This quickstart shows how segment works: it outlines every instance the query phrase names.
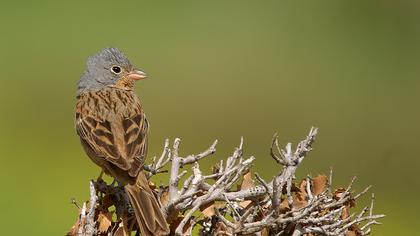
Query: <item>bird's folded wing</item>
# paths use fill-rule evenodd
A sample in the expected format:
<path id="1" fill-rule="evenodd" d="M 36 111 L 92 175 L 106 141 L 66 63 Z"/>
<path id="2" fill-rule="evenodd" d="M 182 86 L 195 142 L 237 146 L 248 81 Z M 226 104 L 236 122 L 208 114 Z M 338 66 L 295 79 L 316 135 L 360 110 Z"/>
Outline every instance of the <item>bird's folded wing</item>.
<path id="1" fill-rule="evenodd" d="M 86 141 L 98 157 L 102 157 L 120 168 L 127 171 L 128 169 L 130 176 L 136 177 L 143 164 L 144 158 L 147 152 L 147 141 L 148 123 L 145 117 L 144 113 L 138 113 L 131 117 L 125 117 L 119 113 L 112 116 L 112 120 L 101 120 L 97 117 L 76 113 L 76 129 L 79 136 Z"/>

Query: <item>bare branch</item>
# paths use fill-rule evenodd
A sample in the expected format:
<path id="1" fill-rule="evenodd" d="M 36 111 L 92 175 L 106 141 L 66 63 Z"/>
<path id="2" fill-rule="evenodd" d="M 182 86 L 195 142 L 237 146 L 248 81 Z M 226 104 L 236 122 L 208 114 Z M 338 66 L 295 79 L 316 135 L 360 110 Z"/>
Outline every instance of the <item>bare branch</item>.
<path id="1" fill-rule="evenodd" d="M 248 179 L 246 183 L 243 176 L 252 168 L 255 157 L 245 157 L 243 151 L 244 142 L 243 138 L 230 156 L 217 162 L 211 173 L 201 170 L 198 162 L 216 152 L 217 139 L 207 149 L 198 154 L 183 157 L 179 155 L 180 139 L 176 138 L 171 147 L 168 139 L 165 140 L 162 154 L 158 157 L 154 157 L 149 165 L 144 166 L 149 178 L 170 168 L 168 184 L 160 187 L 158 196 L 168 222 L 175 231 L 175 235 L 191 236 L 194 227 L 201 227 L 200 231 L 202 236 L 219 235 L 290 235 L 296 236 L 310 234 L 325 235 L 344 235 L 352 231 L 356 234 L 367 235 L 372 231 L 371 226 L 381 224 L 376 220 L 385 216 L 373 213 L 374 201 L 373 193 L 370 205 L 357 214 L 350 211 L 356 201 L 369 191 L 370 186 L 354 195 L 352 187 L 355 180 L 355 176 L 345 189 L 332 190 L 332 168 L 327 181 L 320 183 L 308 175 L 299 186 L 296 182 L 296 171 L 312 149 L 318 129 L 312 127 L 307 136 L 294 147 L 290 142 L 280 149 L 277 133 L 273 137 L 270 148 L 270 156 L 279 167 L 278 173 L 270 180 L 265 180 L 255 173 L 256 185 Z M 90 202 L 82 205 L 78 220 L 69 235 L 96 235 L 100 226 L 99 215 L 111 214 L 115 213 L 117 217 L 112 218 L 109 227 L 102 225 L 103 235 L 114 235 L 118 232 L 125 232 L 128 236 L 131 231 L 136 231 L 135 220 L 129 201 L 122 186 L 106 183 L 102 180 L 90 183 Z M 115 207 L 115 212 L 107 212 L 110 200 Z"/>

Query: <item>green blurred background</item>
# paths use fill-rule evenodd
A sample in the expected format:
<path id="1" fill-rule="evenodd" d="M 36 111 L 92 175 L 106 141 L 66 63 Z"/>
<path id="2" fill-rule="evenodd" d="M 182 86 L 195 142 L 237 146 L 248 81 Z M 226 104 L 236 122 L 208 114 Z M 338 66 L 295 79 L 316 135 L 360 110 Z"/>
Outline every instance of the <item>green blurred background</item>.
<path id="1" fill-rule="evenodd" d="M 1 75 L 0 110 L 0 175 L 2 182 L 0 202 L 2 235 L 64 235 L 74 222 L 78 211 L 69 201 L 73 196 L 80 202 L 88 198 L 88 180 L 98 175 L 100 169 L 90 162 L 82 150 L 74 130 L 75 88 L 88 56 L 105 47 L 116 46 L 123 50 L 133 62 L 149 74 L 151 78 L 138 83 L 136 89 L 142 100 L 151 123 L 150 156 L 160 153 L 164 138 L 182 137 L 182 154 L 199 153 L 217 138 L 220 142 L 214 159 L 204 161 L 208 166 L 231 152 L 243 135 L 245 140 L 245 155 L 257 157 L 255 169 L 269 179 L 279 169 L 268 156 L 268 149 L 273 132 L 278 131 L 282 145 L 289 141 L 296 142 L 306 135 L 312 125 L 319 127 L 320 133 L 314 150 L 301 166 L 298 178 L 309 174 L 328 173 L 330 166 L 335 170 L 334 187 L 347 185 L 353 175 L 357 175 L 356 191 L 371 184 L 376 195 L 376 212 L 386 214 L 384 225 L 375 228 L 374 235 L 413 235 L 416 231 L 415 224 L 419 222 L 418 179 L 420 160 L 417 148 L 420 141 L 420 45 L 420 2 L 412 0 L 384 1 L 237 1 L 79 1 L 65 1 L 2 2 L 0 12 L 0 63 Z"/>

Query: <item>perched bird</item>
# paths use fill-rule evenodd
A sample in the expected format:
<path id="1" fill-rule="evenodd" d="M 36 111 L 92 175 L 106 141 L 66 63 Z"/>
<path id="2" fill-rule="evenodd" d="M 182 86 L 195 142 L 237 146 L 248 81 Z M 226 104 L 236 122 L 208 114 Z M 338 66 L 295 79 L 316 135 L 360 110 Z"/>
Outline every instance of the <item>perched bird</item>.
<path id="1" fill-rule="evenodd" d="M 164 216 L 143 172 L 143 166 L 147 151 L 148 129 L 149 125 L 138 97 L 133 90 L 135 81 L 146 78 L 146 74 L 139 70 L 135 69 L 126 56 L 119 50 L 115 48 L 107 48 L 87 59 L 87 67 L 78 84 L 77 91 L 76 118 L 76 129 L 84 149 L 87 154 L 94 163 L 101 167 L 104 172 L 110 175 L 123 185 L 133 207 L 137 222 L 142 235 L 169 235 L 169 229 Z"/>

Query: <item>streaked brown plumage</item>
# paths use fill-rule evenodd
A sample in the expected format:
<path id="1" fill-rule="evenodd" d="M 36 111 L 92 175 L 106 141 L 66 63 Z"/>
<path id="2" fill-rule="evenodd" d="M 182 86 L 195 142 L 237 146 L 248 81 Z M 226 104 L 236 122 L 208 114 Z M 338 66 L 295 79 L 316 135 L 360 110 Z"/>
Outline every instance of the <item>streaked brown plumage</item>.
<path id="1" fill-rule="evenodd" d="M 118 80 L 113 83 L 91 89 L 83 89 L 78 93 L 76 108 L 76 129 L 84 149 L 91 160 L 103 169 L 105 173 L 112 176 L 124 186 L 136 215 L 136 219 L 142 235 L 166 235 L 170 232 L 168 226 L 155 197 L 142 170 L 147 151 L 148 122 L 139 99 L 133 90 L 134 81 L 130 79 L 131 73 L 140 73 L 131 68 L 131 64 L 121 65 L 123 71 Z"/>

